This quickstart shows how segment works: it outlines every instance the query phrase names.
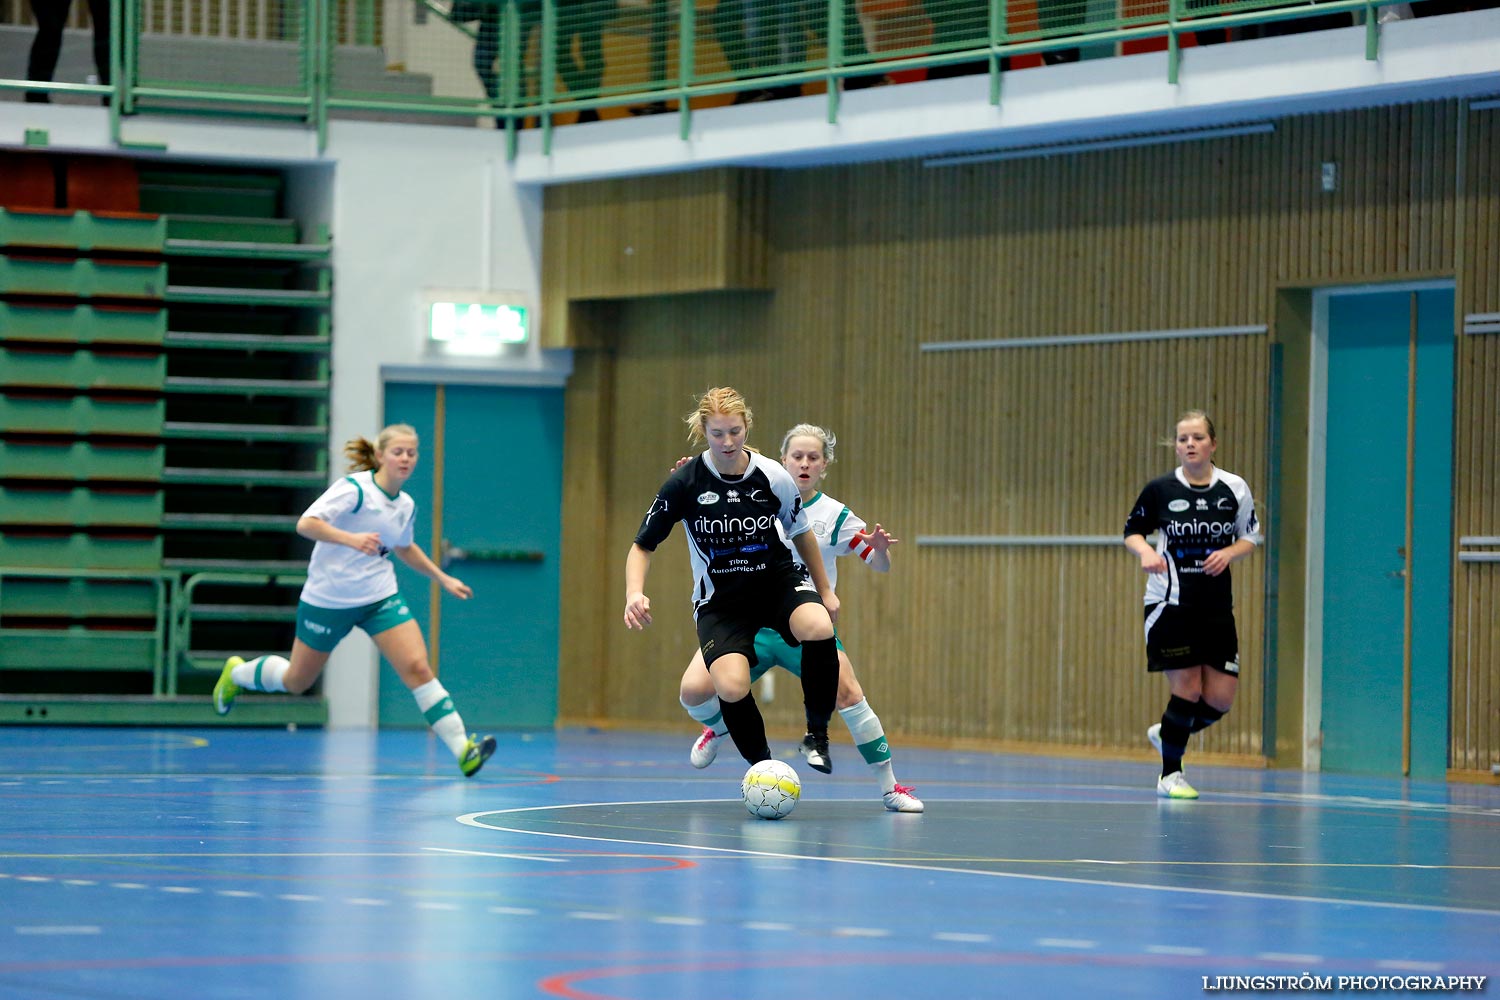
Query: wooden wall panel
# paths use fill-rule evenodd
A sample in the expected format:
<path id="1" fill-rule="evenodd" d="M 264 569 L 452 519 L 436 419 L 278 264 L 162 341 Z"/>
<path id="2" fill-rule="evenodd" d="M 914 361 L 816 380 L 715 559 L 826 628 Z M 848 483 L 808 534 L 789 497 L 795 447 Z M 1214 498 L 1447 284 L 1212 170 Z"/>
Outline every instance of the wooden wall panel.
<path id="1" fill-rule="evenodd" d="M 548 189 L 544 221 L 544 284 L 566 290 L 568 300 L 635 297 L 712 290 L 766 287 L 765 175 L 759 172 L 718 169 L 676 175 L 621 179 Z"/>
<path id="2" fill-rule="evenodd" d="M 1500 760 L 1500 563 L 1456 562 L 1453 594 L 1452 667 L 1450 693 L 1450 767 L 1484 772 Z M 1454 535 L 1500 537 L 1500 334 L 1459 335 L 1456 357 Z M 1490 109 L 1457 116 L 1463 135 L 1461 218 L 1459 309 L 1460 313 L 1500 313 L 1500 110 Z"/>
<path id="3" fill-rule="evenodd" d="M 1143 730 L 1161 712 L 1165 685 L 1144 673 L 1140 619 L 1141 573 L 1123 546 L 918 547 L 918 534 L 1115 535 L 1141 485 L 1174 464 L 1162 440 L 1183 408 L 1207 408 L 1221 431 L 1220 465 L 1245 476 L 1264 507 L 1272 465 L 1269 390 L 1278 296 L 1285 288 L 1458 274 L 1462 309 L 1474 312 L 1494 288 L 1496 228 L 1494 123 L 1449 102 L 1278 120 L 1274 132 L 1192 143 L 936 169 L 905 161 L 770 174 L 765 190 L 770 294 L 719 293 L 645 297 L 625 302 L 602 365 L 612 373 L 613 403 L 597 422 L 568 426 L 569 457 L 599 455 L 606 496 L 570 495 L 565 524 L 580 504 L 602 505 L 605 545 L 565 532 L 572 568 L 608 579 L 597 605 L 569 615 L 564 647 L 603 633 L 602 664 L 576 668 L 603 690 L 602 709 L 573 716 L 694 730 L 676 702 L 677 681 L 694 648 L 684 545 L 670 540 L 655 556 L 648 588 L 658 623 L 642 635 L 621 626 L 624 554 L 655 489 L 686 446 L 681 418 L 704 388 L 729 383 L 746 392 L 758 417 L 750 442 L 773 453 L 787 425 L 810 419 L 841 435 L 827 491 L 901 538 L 889 576 L 844 569 L 842 631 L 868 695 L 895 740 L 1073 745 L 1145 753 Z M 1234 567 L 1244 672 L 1235 710 L 1200 742 L 1203 750 L 1253 762 L 1264 753 L 1266 562 L 1260 553 Z M 1458 506 L 1493 503 L 1497 419 L 1476 414 L 1496 399 L 1492 349 L 1473 336 L 1461 348 L 1459 410 Z M 921 343 L 1265 324 L 1265 334 L 922 353 Z M 801 729 L 800 691 L 784 678 L 766 718 L 783 735 Z M 1480 581 L 1462 590 L 1491 625 L 1481 638 L 1495 647 L 1493 590 Z M 549 295 L 573 297 L 547 246 Z M 1495 657 L 1488 654 L 1471 689 L 1497 690 Z M 567 251 L 574 257 L 590 227 L 574 216 Z M 1339 189 L 1321 190 L 1321 163 L 1338 163 Z M 1471 758 L 1491 755 L 1500 725 L 1462 740 L 1489 739 Z"/>

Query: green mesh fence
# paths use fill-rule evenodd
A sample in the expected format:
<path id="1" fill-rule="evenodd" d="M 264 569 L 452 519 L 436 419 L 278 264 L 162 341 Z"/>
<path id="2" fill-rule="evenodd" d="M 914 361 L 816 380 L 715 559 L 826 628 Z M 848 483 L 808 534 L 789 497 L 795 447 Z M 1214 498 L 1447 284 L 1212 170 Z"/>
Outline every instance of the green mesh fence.
<path id="1" fill-rule="evenodd" d="M 203 104 L 242 103 L 256 114 L 302 114 L 310 99 L 315 35 L 312 25 L 314 6 L 299 0 L 125 0 L 124 65 L 135 89 L 134 109 L 166 108 L 189 109 Z"/>
<path id="2" fill-rule="evenodd" d="M 1367 59 L 1379 51 L 1376 21 L 1421 13 L 1421 0 L 1333 0 L 1287 3 L 1270 0 L 123 0 L 124 40 L 116 40 L 124 76 L 121 111 L 220 108 L 237 102 L 245 113 L 291 115 L 322 126 L 330 115 L 358 115 L 525 127 L 820 93 L 836 88 L 1001 70 L 1021 70 L 1049 63 L 1168 50 L 1170 79 L 1176 80 L 1178 51 L 1198 45 L 1364 23 Z M 24 22 L 19 0 L 0 0 L 0 12 Z M 0 93 L 24 89 L 24 82 L 0 79 Z M 84 88 L 76 99 L 97 99 L 98 88 Z M 991 100 L 999 100 L 999 77 L 991 75 Z"/>

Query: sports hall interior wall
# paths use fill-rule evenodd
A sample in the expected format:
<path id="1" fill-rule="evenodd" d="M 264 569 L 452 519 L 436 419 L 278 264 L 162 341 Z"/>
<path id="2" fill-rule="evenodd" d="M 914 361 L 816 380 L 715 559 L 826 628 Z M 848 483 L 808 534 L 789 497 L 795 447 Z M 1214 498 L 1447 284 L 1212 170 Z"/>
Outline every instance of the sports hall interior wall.
<path id="1" fill-rule="evenodd" d="M 560 713 L 563 719 L 690 728 L 677 703 L 677 681 L 694 648 L 685 546 L 674 538 L 655 554 L 648 585 L 657 624 L 640 635 L 621 625 L 623 558 L 653 493 L 687 445 L 682 417 L 708 385 L 734 384 L 756 408 L 751 443 L 774 453 L 785 427 L 807 419 L 842 436 L 827 490 L 901 539 L 889 576 L 843 569 L 841 630 L 870 700 L 895 740 L 1142 750 L 1141 728 L 1161 710 L 1161 684 L 1142 670 L 1139 568 L 1115 545 L 939 547 L 916 545 L 917 535 L 1116 535 L 1138 488 L 1174 462 L 1162 441 L 1182 409 L 1205 407 L 1220 428 L 1219 464 L 1248 478 L 1264 519 L 1275 490 L 1271 358 L 1288 297 L 1320 286 L 1455 277 L 1459 315 L 1500 311 L 1500 114 L 1446 101 L 1278 119 L 1274 132 L 1198 142 L 929 169 L 911 161 L 763 173 L 752 183 L 728 170 L 548 188 L 544 218 L 543 298 L 551 307 L 550 345 L 579 347 L 568 394 Z M 1451 768 L 1488 770 L 1500 732 L 1500 568 L 1454 560 Z M 1500 337 L 1456 333 L 1454 529 L 1457 536 L 1500 535 Z M 1213 759 L 1299 763 L 1296 741 L 1284 740 L 1301 671 L 1287 671 L 1266 716 L 1266 552 L 1234 567 L 1243 674 L 1235 709 L 1202 743 Z M 705 184 L 718 186 L 717 219 L 734 206 L 763 239 L 733 240 L 741 254 L 765 253 L 765 287 L 704 273 L 702 247 Z M 928 353 L 921 343 L 1263 325 L 1268 334 Z M 786 734 L 801 727 L 800 691 L 783 679 L 766 718 Z M 1320 164 L 1338 163 L 1339 189 L 1321 191 Z M 1273 539 L 1301 526 L 1270 524 Z M 1306 427 L 1282 427 L 1290 442 Z"/>

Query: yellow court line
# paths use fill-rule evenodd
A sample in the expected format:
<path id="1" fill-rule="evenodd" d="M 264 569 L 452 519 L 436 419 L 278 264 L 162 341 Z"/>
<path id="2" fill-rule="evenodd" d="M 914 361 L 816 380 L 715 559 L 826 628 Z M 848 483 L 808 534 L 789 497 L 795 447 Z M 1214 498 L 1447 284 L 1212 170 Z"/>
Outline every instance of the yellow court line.
<path id="1" fill-rule="evenodd" d="M 50 755 L 61 753 L 95 753 L 99 752 L 116 753 L 143 750 L 153 750 L 200 749 L 211 745 L 207 738 L 176 735 L 150 737 L 151 741 L 136 744 L 84 745 L 41 745 L 29 747 L 5 747 L 5 754 L 10 755 L 28 752 L 43 753 Z M 47 776 L 28 771 L 18 776 Z M 159 740 L 169 740 L 172 745 L 163 746 Z"/>

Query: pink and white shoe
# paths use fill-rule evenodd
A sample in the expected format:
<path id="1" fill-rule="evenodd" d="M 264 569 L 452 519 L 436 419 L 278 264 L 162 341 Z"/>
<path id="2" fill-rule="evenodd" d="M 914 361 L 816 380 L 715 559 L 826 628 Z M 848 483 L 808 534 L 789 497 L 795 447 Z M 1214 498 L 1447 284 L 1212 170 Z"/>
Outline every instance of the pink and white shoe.
<path id="1" fill-rule="evenodd" d="M 884 807 L 889 811 L 905 813 L 923 813 L 925 808 L 924 803 L 914 795 L 914 788 L 897 783 L 892 790 L 883 794 Z"/>
<path id="2" fill-rule="evenodd" d="M 728 733 L 716 733 L 711 727 L 705 727 L 702 733 L 690 751 L 690 762 L 692 766 L 699 769 L 706 768 L 715 760 L 721 743 L 728 738 Z"/>

